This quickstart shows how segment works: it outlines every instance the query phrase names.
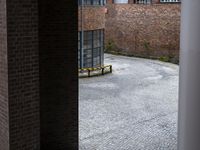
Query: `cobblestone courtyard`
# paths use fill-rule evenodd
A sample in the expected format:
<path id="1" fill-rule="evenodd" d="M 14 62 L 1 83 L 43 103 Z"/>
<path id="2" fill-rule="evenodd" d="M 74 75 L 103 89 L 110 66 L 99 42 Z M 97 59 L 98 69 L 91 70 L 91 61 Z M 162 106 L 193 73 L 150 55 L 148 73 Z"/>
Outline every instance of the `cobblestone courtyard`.
<path id="1" fill-rule="evenodd" d="M 113 73 L 103 76 L 81 79 L 79 79 L 79 144 L 80 150 L 176 150 L 177 140 L 177 120 L 178 98 L 178 66 L 173 64 L 152 60 L 106 54 L 105 57 L 105 64 L 113 64 Z"/>

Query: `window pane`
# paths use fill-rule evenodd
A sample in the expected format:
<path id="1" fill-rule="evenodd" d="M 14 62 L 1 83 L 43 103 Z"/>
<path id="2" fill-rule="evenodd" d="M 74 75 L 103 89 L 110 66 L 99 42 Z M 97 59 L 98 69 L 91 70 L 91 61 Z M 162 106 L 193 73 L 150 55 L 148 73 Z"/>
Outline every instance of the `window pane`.
<path id="1" fill-rule="evenodd" d="M 100 66 L 103 61 L 104 42 L 104 30 L 102 29 L 99 30 L 89 31 L 85 31 L 83 35 L 84 36 L 83 39 L 84 43 L 83 50 L 83 55 L 81 57 L 80 52 L 81 44 L 81 33 L 82 32 L 78 33 L 79 38 L 78 43 L 78 48 L 79 54 L 78 58 L 79 62 L 79 67 L 83 59 L 83 67 L 86 68 L 91 67 L 95 67 Z"/>

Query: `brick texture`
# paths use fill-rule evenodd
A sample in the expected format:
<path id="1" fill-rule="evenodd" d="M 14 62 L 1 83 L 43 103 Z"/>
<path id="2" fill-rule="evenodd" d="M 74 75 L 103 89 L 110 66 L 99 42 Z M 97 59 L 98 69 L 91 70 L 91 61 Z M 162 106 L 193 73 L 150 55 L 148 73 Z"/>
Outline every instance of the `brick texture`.
<path id="1" fill-rule="evenodd" d="M 135 2 L 135 0 L 128 0 L 129 5 L 130 4 L 134 4 Z"/>
<path id="2" fill-rule="evenodd" d="M 106 4 L 107 3 L 108 4 L 112 4 L 113 2 L 113 0 L 107 0 Z"/>
<path id="3" fill-rule="evenodd" d="M 7 60 L 7 40 L 6 21 L 6 1 L 4 0 L 0 0 L 0 150 L 9 150 L 9 126 L 8 117 L 9 119 L 8 112 L 8 75 L 7 71 L 8 67 Z"/>
<path id="4" fill-rule="evenodd" d="M 82 14 L 82 18 L 81 15 L 81 7 L 79 7 L 79 15 L 78 13 L 79 19 L 78 17 L 79 22 L 78 26 L 79 28 L 79 32 L 81 29 L 81 18 L 83 21 L 83 29 L 86 30 L 92 30 L 101 29 L 105 28 L 105 7 L 103 6 L 84 6 L 83 9 Z"/>
<path id="5" fill-rule="evenodd" d="M 77 95 L 78 91 L 78 74 L 77 51 L 78 13 L 75 0 L 63 0 L 59 1 L 47 0 L 40 1 L 36 0 L 27 0 L 23 1 L 15 0 L 0 0 L 0 150 L 55 150 L 78 149 L 78 99 Z"/>
<path id="6" fill-rule="evenodd" d="M 152 4 L 159 4 L 160 2 L 160 0 L 152 0 Z M 164 3 L 164 5 L 165 5 L 165 4 Z"/>
<path id="7" fill-rule="evenodd" d="M 160 0 L 152 0 L 152 4 L 156 4 L 160 3 Z M 136 0 L 128 0 L 129 5 L 130 4 L 132 4 L 136 3 Z M 107 4 L 111 4 L 115 1 L 112 0 L 107 0 Z"/>
<path id="8" fill-rule="evenodd" d="M 39 119 L 39 66 L 38 43 L 38 5 L 37 0 L 28 0 L 24 1 L 12 0 L 7 0 L 7 40 L 8 46 L 7 50 L 8 56 L 8 69 L 9 105 L 9 120 L 10 150 L 38 150 L 40 146 Z"/>
<path id="9" fill-rule="evenodd" d="M 177 61 L 179 53 L 179 47 L 180 25 L 180 4 L 160 4 L 148 5 L 126 4 L 121 5 L 113 4 L 108 4 L 107 6 L 108 10 L 108 14 L 106 14 L 105 37 L 107 50 L 112 50 L 123 54 L 139 56 L 146 57 L 153 57 L 157 58 L 164 57 L 168 57 L 176 59 L 172 61 Z"/>
<path id="10" fill-rule="evenodd" d="M 43 0 L 39 2 L 40 10 L 39 17 L 39 35 L 40 39 L 39 43 L 40 51 L 40 91 L 41 99 L 40 103 L 41 109 L 41 150 L 74 150 L 78 149 L 78 130 L 77 126 L 78 118 L 78 99 L 77 95 L 78 91 L 78 60 L 77 58 L 78 54 L 77 50 L 78 36 L 78 14 L 77 7 L 74 7 L 77 2 L 73 0 L 62 0 L 58 1 L 52 0 Z"/>

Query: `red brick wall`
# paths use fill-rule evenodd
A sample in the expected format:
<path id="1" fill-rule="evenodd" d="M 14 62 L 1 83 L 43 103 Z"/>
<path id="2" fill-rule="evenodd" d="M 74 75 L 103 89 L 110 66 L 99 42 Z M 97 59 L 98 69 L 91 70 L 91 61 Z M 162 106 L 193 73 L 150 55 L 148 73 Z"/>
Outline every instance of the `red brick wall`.
<path id="1" fill-rule="evenodd" d="M 153 5 L 154 4 L 156 4 L 160 3 L 160 0 L 152 0 Z"/>
<path id="2" fill-rule="evenodd" d="M 128 0 L 129 5 L 130 4 L 134 4 L 135 2 L 135 0 Z"/>
<path id="3" fill-rule="evenodd" d="M 111 47 L 114 47 L 113 51 L 114 50 L 124 54 L 140 56 L 145 57 L 160 57 L 167 56 L 174 57 L 178 58 L 179 48 L 180 24 L 180 4 L 165 4 L 145 5 L 129 4 L 119 5 L 115 4 L 107 5 L 108 10 L 108 14 L 106 14 L 105 39 L 107 48 L 110 42 Z"/>
<path id="4" fill-rule="evenodd" d="M 108 4 L 112 4 L 113 2 L 113 0 L 107 0 L 106 4 L 107 3 Z"/>
<path id="5" fill-rule="evenodd" d="M 83 19 L 83 29 L 86 30 L 92 30 L 101 29 L 105 28 L 105 7 L 103 6 L 84 6 L 83 9 L 82 13 Z M 81 29 L 81 7 L 79 7 L 79 32 Z"/>
<path id="6" fill-rule="evenodd" d="M 156 4 L 160 3 L 160 0 L 152 0 L 153 5 L 154 4 Z M 129 5 L 130 4 L 134 4 L 135 2 L 135 0 L 128 0 Z M 113 0 L 107 0 L 107 4 L 112 4 L 113 2 Z"/>

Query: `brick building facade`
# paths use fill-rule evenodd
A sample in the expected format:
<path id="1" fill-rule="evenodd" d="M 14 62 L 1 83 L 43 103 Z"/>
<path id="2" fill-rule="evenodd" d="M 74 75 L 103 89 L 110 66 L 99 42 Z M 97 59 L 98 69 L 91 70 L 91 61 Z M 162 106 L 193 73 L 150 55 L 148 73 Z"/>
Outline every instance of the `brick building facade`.
<path id="1" fill-rule="evenodd" d="M 79 68 L 90 68 L 102 66 L 104 63 L 104 38 L 105 18 L 105 2 L 104 0 L 98 1 L 100 0 L 83 0 L 83 4 L 79 3 L 79 16 L 78 23 L 79 21 L 78 32 L 78 56 Z"/>
<path id="2" fill-rule="evenodd" d="M 149 5 L 127 4 L 107 4 L 108 13 L 106 14 L 105 37 L 105 43 L 107 51 L 113 51 L 117 53 L 142 57 L 163 59 L 176 63 L 178 62 L 179 56 L 180 29 L 180 21 L 181 5 L 178 3 L 174 4 L 157 4 Z"/>

